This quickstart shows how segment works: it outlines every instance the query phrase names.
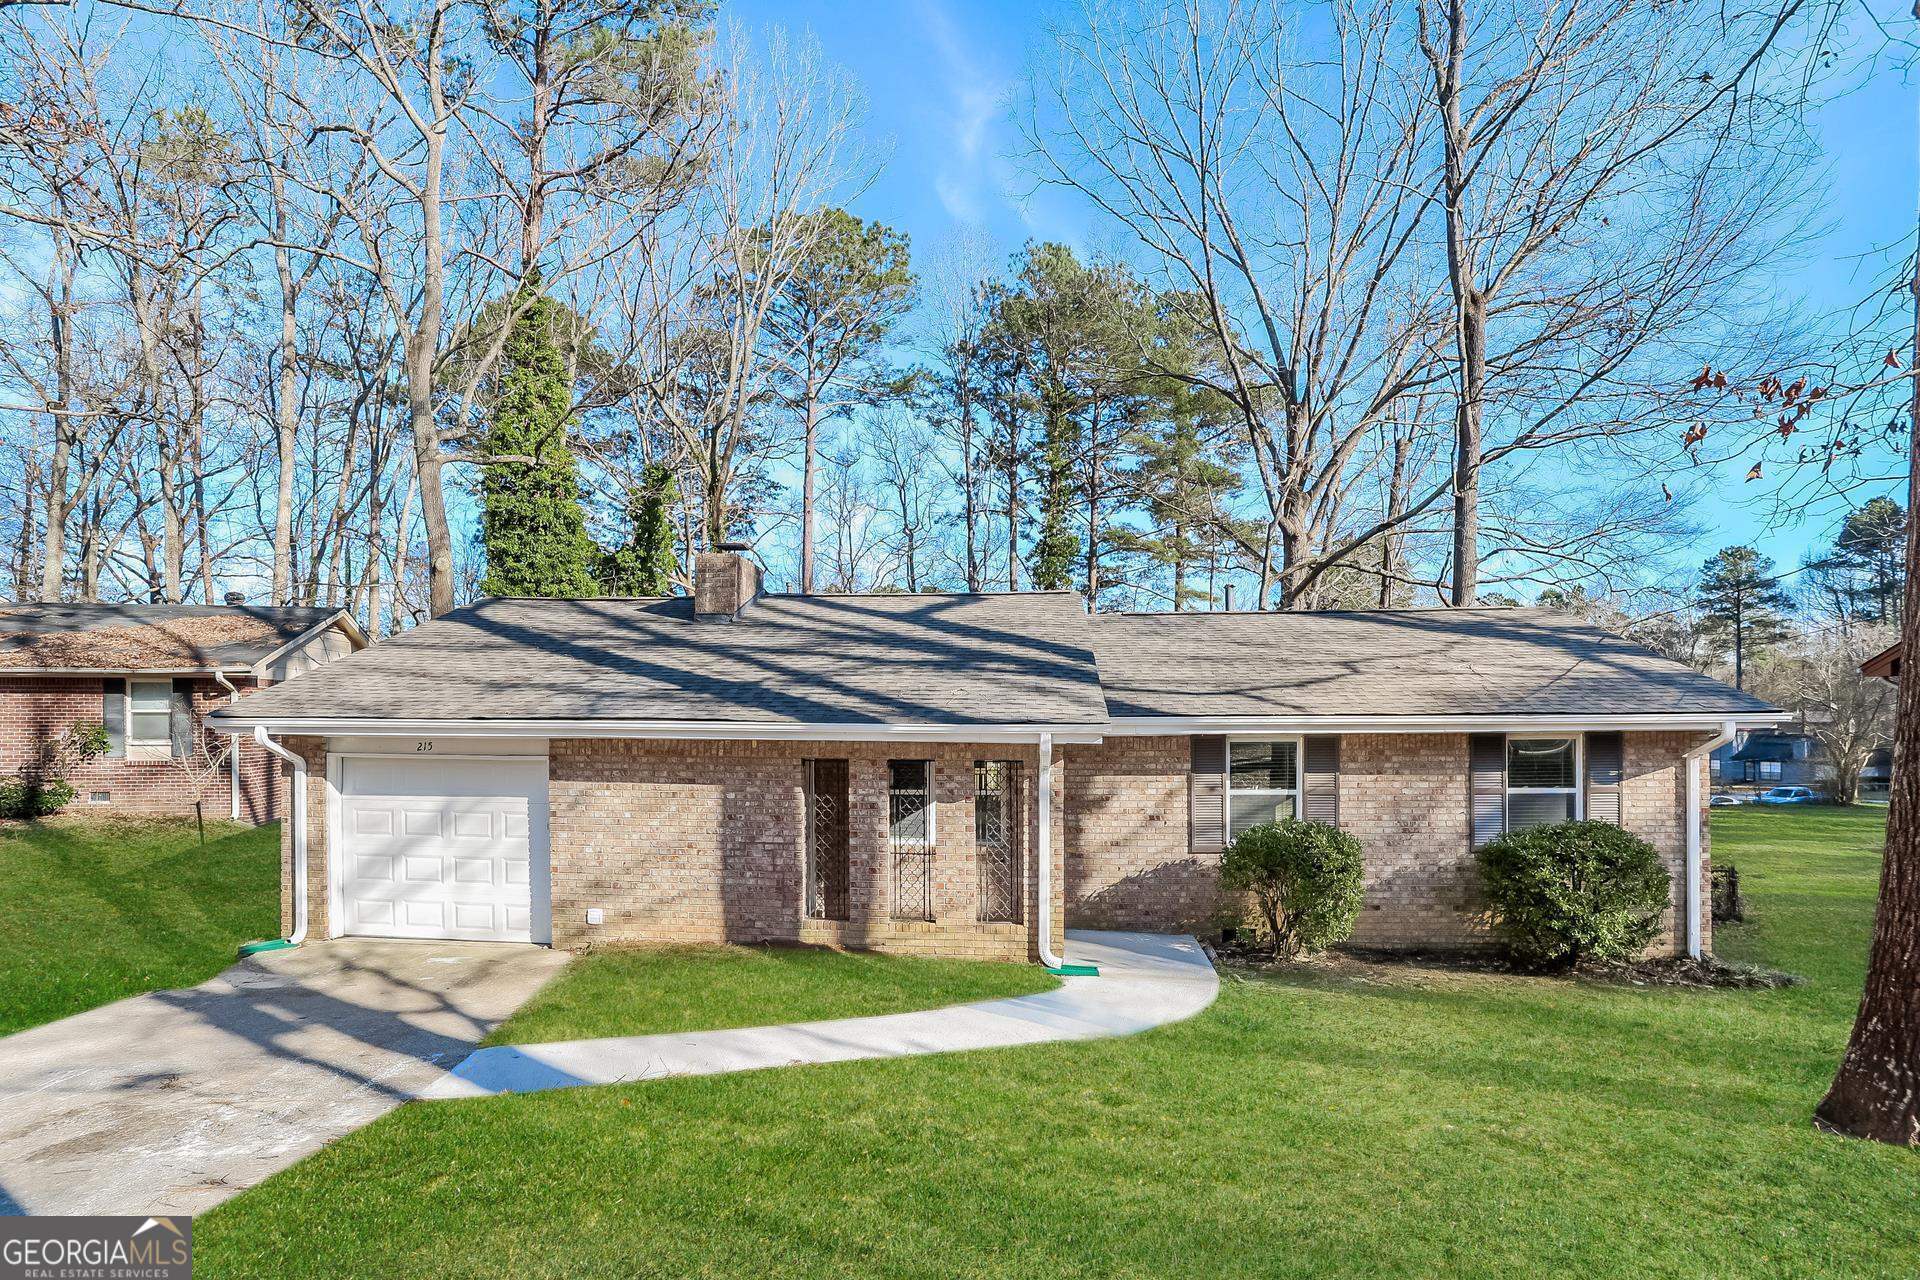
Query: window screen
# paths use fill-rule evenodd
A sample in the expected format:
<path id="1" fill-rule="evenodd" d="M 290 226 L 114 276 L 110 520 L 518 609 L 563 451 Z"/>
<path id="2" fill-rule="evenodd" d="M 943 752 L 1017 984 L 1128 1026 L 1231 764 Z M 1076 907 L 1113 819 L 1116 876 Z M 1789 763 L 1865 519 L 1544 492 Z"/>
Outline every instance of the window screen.
<path id="1" fill-rule="evenodd" d="M 171 699 L 172 687 L 169 681 L 134 681 L 131 686 L 131 707 L 130 740 L 144 744 L 170 744 Z"/>
<path id="2" fill-rule="evenodd" d="M 1298 800 L 1298 749 L 1295 741 L 1234 741 L 1229 744 L 1228 811 L 1229 839 L 1252 827 L 1296 816 Z"/>
<path id="3" fill-rule="evenodd" d="M 1508 785 L 1506 830 L 1512 831 L 1570 821 L 1577 817 L 1577 752 L 1574 738 L 1509 738 L 1507 763 Z"/>

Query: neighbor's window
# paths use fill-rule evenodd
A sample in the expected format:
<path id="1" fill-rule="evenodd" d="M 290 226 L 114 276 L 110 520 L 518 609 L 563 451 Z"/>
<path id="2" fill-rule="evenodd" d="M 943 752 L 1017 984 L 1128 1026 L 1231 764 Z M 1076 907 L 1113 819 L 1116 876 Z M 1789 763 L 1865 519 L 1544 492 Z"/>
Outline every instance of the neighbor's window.
<path id="1" fill-rule="evenodd" d="M 1760 761 L 1759 766 L 1759 780 L 1769 782 L 1779 782 L 1783 776 L 1783 762 L 1777 761 Z"/>
<path id="2" fill-rule="evenodd" d="M 171 681 L 133 681 L 130 685 L 130 710 L 128 740 L 131 744 L 154 746 L 170 745 L 171 699 Z"/>
<path id="3" fill-rule="evenodd" d="M 1252 827 L 1296 815 L 1298 794 L 1298 743 L 1293 740 L 1235 740 L 1229 742 L 1228 798 L 1229 839 Z"/>
<path id="4" fill-rule="evenodd" d="M 1508 739 L 1508 768 L 1507 829 L 1511 831 L 1573 820 L 1577 815 L 1577 746 L 1574 738 L 1513 738 Z"/>

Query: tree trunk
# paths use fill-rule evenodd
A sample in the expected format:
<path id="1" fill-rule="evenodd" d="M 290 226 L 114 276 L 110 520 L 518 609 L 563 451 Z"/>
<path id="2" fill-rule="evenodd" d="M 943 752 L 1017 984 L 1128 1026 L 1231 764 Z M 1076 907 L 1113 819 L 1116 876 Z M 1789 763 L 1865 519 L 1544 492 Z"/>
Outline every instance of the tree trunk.
<path id="1" fill-rule="evenodd" d="M 431 51 L 436 61 L 430 79 L 436 114 L 435 127 L 426 132 L 421 204 L 424 259 L 419 320 L 407 339 L 408 404 L 423 520 L 427 537 L 430 617 L 439 617 L 455 608 L 455 589 L 451 531 L 447 515 L 442 480 L 443 464 L 433 403 L 435 368 L 444 310 L 445 268 L 441 202 L 445 155 L 445 104 L 439 79 L 437 40 Z"/>
<path id="2" fill-rule="evenodd" d="M 818 394 L 810 376 L 805 393 L 800 564 L 800 594 L 811 594 L 813 589 L 815 554 Z"/>
<path id="3" fill-rule="evenodd" d="M 1901 661 L 1890 803 L 1877 914 L 1864 991 L 1848 1047 L 1830 1089 L 1815 1111 L 1815 1124 L 1835 1132 L 1909 1147 L 1920 1145 L 1920 568 L 1920 520 L 1909 520 L 1906 543 L 1907 577 L 1904 596 Z M 1909 450 L 1909 512 L 1920 495 L 1920 376 L 1911 387 Z M 1915 311 L 1911 361 L 1920 366 L 1920 258 L 1916 258 L 1912 287 Z"/>
<path id="4" fill-rule="evenodd" d="M 1443 153 L 1443 202 L 1448 272 L 1455 313 L 1456 356 L 1459 364 L 1459 396 L 1456 410 L 1451 603 L 1455 608 L 1473 604 L 1478 590 L 1478 484 L 1482 450 L 1481 433 L 1485 376 L 1485 299 L 1474 283 L 1474 268 L 1466 228 L 1467 153 L 1470 146 L 1460 108 L 1467 21 L 1464 0 L 1446 0 L 1447 47 L 1444 58 L 1435 58 L 1436 97 L 1440 112 Z"/>
<path id="5" fill-rule="evenodd" d="M 283 243 L 275 248 L 275 266 L 280 288 L 281 318 L 275 407 L 277 483 L 272 553 L 273 557 L 269 604 L 292 604 L 291 573 L 292 519 L 297 422 L 295 353 L 297 341 L 297 300 L 289 250 L 284 247 L 287 231 L 285 180 L 275 166 L 272 177 L 275 235 Z"/>

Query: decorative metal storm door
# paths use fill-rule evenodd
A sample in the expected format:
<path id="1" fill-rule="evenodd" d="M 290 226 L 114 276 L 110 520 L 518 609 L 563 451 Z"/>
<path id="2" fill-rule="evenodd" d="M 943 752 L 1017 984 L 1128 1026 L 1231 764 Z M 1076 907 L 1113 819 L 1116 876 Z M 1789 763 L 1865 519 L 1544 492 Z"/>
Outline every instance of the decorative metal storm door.
<path id="1" fill-rule="evenodd" d="M 891 859 L 893 871 L 892 913 L 895 918 L 933 920 L 932 893 L 933 834 L 932 829 L 931 760 L 895 760 L 889 762 L 889 804 Z"/>
<path id="2" fill-rule="evenodd" d="M 848 761 L 841 759 L 806 760 L 807 914 L 811 919 L 848 920 L 849 879 Z"/>
<path id="3" fill-rule="evenodd" d="M 1018 763 L 1013 761 L 983 761 L 975 763 L 975 837 L 979 891 L 979 920 L 1018 923 L 1022 918 L 1024 866 Z"/>

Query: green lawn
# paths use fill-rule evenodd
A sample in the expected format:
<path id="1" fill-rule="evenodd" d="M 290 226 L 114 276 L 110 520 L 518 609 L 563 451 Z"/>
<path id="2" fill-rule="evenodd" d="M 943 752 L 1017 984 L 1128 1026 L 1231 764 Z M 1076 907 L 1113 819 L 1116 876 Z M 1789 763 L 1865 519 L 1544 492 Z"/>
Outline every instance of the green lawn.
<path id="1" fill-rule="evenodd" d="M 278 930 L 279 828 L 209 822 L 203 846 L 191 821 L 143 821 L 63 818 L 0 826 L 0 1035 L 53 1020 L 137 993 L 200 983 L 234 961 L 237 944 Z"/>
<path id="2" fill-rule="evenodd" d="M 1037 966 L 910 958 L 793 948 L 687 947 L 630 951 L 610 950 L 582 955 L 486 1041 L 492 1045 L 728 1028 L 891 1013 L 1051 989 L 1058 983 Z"/>
<path id="3" fill-rule="evenodd" d="M 1692 991 L 1412 969 L 1366 980 L 1315 975 L 1229 984 L 1207 1015 L 1136 1038 L 930 1058 L 847 1064 L 453 1103 L 412 1104 L 225 1205 L 196 1224 L 202 1275 L 1245 1277 L 1492 1275 L 1558 1277 L 1902 1276 L 1920 1270 L 1920 1155 L 1816 1134 L 1807 1122 L 1844 1042 L 1862 973 L 1881 810 L 1716 813 L 1716 854 L 1742 866 L 1756 923 L 1721 936 L 1724 953 L 1796 970 L 1810 982 L 1787 990 Z"/>

